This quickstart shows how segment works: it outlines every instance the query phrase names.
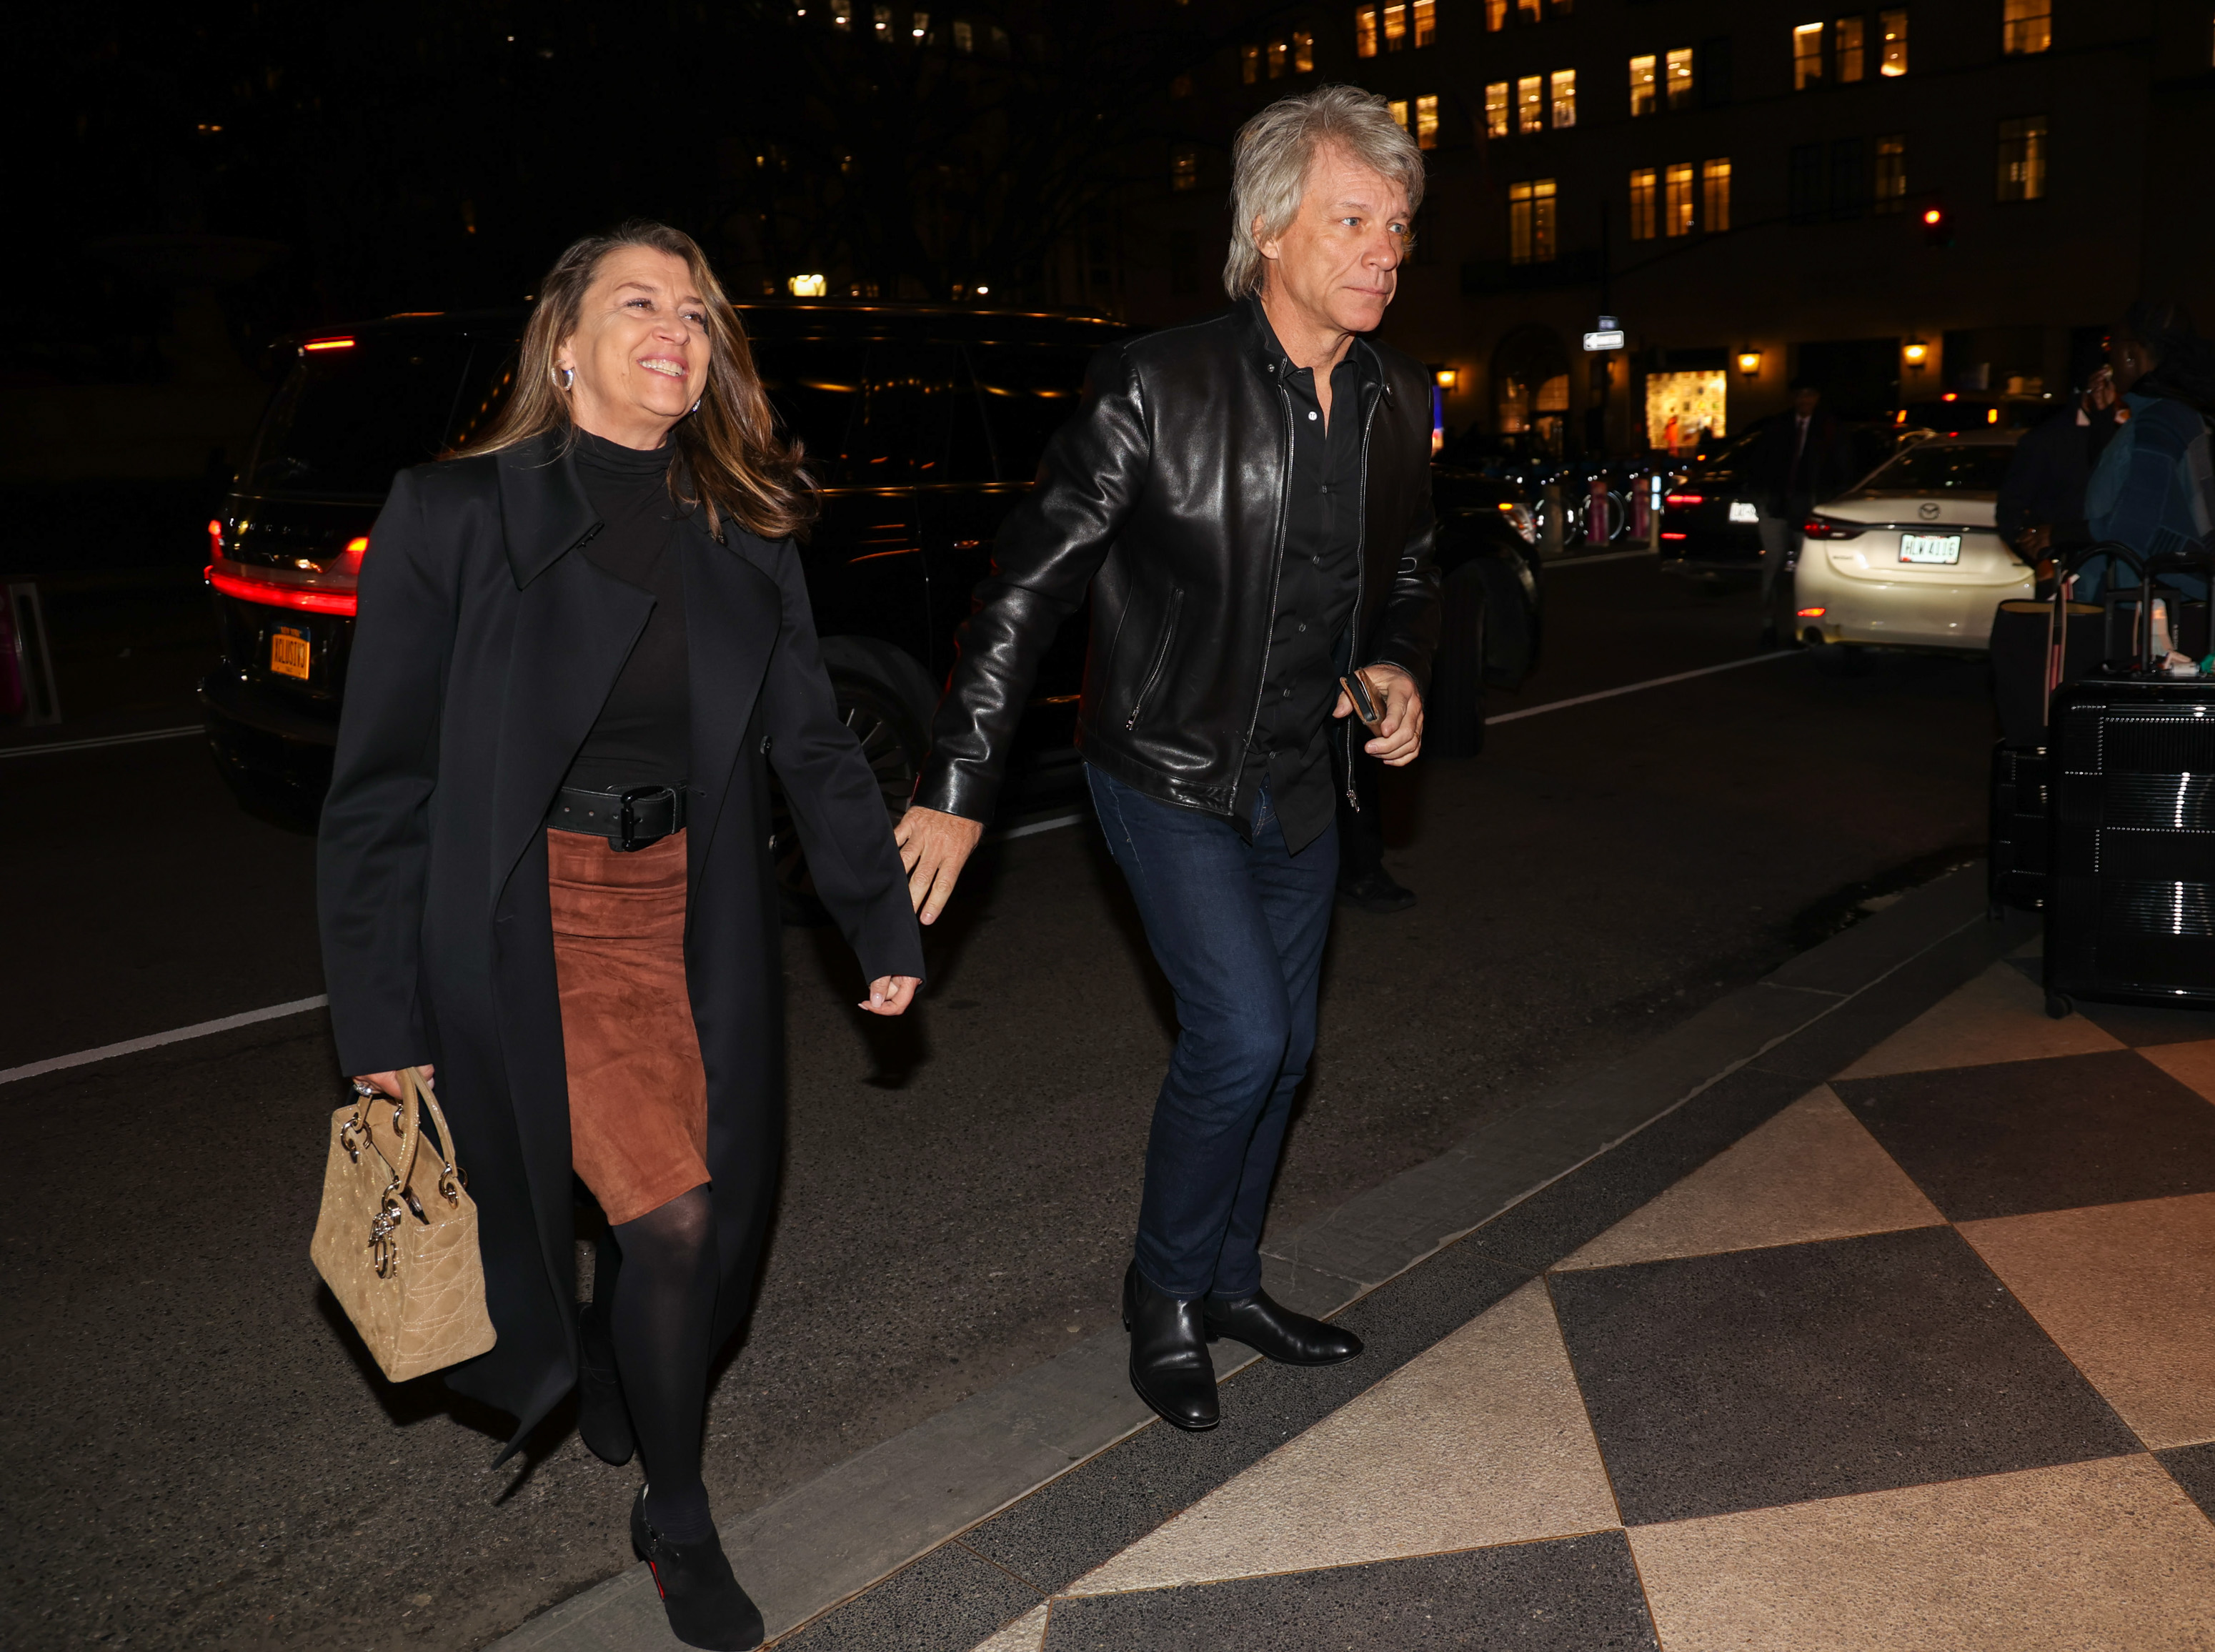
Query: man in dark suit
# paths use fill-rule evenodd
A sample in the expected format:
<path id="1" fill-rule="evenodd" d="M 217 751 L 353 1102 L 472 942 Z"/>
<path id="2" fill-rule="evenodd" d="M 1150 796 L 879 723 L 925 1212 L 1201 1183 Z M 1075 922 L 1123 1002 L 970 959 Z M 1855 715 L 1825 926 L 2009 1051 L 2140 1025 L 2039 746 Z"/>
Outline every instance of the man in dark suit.
<path id="1" fill-rule="evenodd" d="M 1791 408 L 1764 421 L 1748 453 L 1745 469 L 1760 512 L 1762 642 L 1767 646 L 1795 635 L 1790 574 L 1796 566 L 1803 527 L 1814 504 L 1834 495 L 1849 482 L 1850 455 L 1837 421 L 1821 407 L 1821 390 L 1809 380 L 1795 380 Z"/>

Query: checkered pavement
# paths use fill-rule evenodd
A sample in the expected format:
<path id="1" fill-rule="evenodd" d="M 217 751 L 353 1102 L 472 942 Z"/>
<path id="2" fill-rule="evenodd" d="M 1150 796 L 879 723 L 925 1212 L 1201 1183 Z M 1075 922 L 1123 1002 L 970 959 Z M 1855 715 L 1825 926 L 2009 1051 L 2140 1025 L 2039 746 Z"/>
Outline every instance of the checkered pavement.
<path id="1" fill-rule="evenodd" d="M 1541 1194 L 1517 1225 L 1482 1229 L 1399 1284 L 1389 1313 L 1343 1315 L 1371 1341 L 1371 1355 L 1323 1373 L 1264 1366 L 1225 1385 L 1225 1408 L 1249 1420 L 1245 1447 L 1149 1428 L 968 1533 L 877 1592 L 889 1646 L 903 1609 L 939 1593 L 1001 1600 L 1008 1621 L 977 1652 L 1474 1647 L 1522 1652 L 2096 1649 L 2215 1649 L 2215 1015 L 2089 1005 L 2060 1023 L 2044 1016 L 2034 955 L 1999 961 L 1844 1068 L 1790 1100 L 1739 1086 L 1743 1117 L 1664 1121 L 1652 1147 L 1692 1166 L 1594 1237 L 1555 1245 L 1574 1225 Z M 850 1613 L 837 1643 L 871 1630 Z"/>

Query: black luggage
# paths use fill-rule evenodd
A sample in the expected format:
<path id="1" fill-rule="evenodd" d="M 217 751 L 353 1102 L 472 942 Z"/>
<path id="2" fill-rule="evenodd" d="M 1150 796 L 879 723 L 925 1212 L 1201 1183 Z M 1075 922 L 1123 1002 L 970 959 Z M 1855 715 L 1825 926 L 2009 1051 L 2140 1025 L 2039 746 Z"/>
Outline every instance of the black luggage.
<path id="1" fill-rule="evenodd" d="M 2137 646 L 2123 667 L 2059 688 L 2053 697 L 2048 740 L 2050 824 L 2043 967 L 2049 1016 L 2066 1016 L 2077 997 L 2181 1007 L 2215 1007 L 2215 677 L 2170 678 L 2153 654 L 2149 605 L 2132 601 L 2139 627 Z M 2151 568 L 2157 593 L 2164 561 L 2157 558 Z"/>
<path id="2" fill-rule="evenodd" d="M 2048 762 L 2045 747 L 2012 745 L 2003 739 L 1994 747 L 1990 793 L 1988 864 L 1988 894 L 1993 918 L 1999 918 L 2008 907 L 2033 912 L 2044 907 L 2048 847 L 2046 782 Z"/>

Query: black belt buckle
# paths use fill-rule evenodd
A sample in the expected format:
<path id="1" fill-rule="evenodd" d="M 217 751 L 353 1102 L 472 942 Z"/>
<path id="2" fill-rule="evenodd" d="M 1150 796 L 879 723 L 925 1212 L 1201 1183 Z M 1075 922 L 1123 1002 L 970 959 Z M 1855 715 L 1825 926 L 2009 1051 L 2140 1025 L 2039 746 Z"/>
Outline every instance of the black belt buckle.
<path id="1" fill-rule="evenodd" d="M 628 789 L 620 795 L 617 833 L 612 844 L 617 851 L 628 852 L 644 848 L 675 829 L 677 812 L 677 789 L 666 784 Z M 668 804 L 670 825 L 667 831 L 638 836 L 634 807 L 639 800 L 665 799 Z"/>

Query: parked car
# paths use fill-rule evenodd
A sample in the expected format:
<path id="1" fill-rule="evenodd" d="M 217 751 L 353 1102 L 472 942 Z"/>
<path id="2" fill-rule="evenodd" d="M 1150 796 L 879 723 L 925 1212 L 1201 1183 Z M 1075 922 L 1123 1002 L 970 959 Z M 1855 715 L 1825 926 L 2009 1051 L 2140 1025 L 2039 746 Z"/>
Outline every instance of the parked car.
<path id="1" fill-rule="evenodd" d="M 2020 433 L 1997 427 L 1985 431 L 1920 439 L 1878 469 L 1856 488 L 1819 507 L 1808 523 L 1795 581 L 1795 605 L 1804 642 L 1846 648 L 1869 644 L 1960 650 L 1987 648 L 1995 608 L 2002 600 L 2034 595 L 2034 570 L 2019 558 L 1993 526 L 1997 495 Z"/>
<path id="2" fill-rule="evenodd" d="M 927 748 L 927 732 L 975 586 L 988 570 L 997 528 L 1032 484 L 1046 440 L 1075 407 L 1089 357 L 1126 330 L 1108 322 L 1064 315 L 877 304 L 769 302 L 739 306 L 765 387 L 787 430 L 804 439 L 824 508 L 802 550 L 811 599 L 841 710 L 875 771 L 889 810 L 904 808 Z M 353 630 L 356 575 L 394 473 L 481 439 L 505 401 L 524 316 L 505 311 L 404 316 L 283 342 L 292 363 L 267 409 L 252 455 L 210 532 L 212 585 L 223 658 L 200 686 L 206 727 L 218 765 L 248 800 L 313 818 L 327 787 Z M 1430 715 L 1441 749 L 1481 743 L 1482 680 L 1515 682 L 1536 660 L 1539 591 L 1527 511 L 1504 484 L 1448 473 L 1439 485 L 1449 631 Z M 1048 649 L 1020 736 L 1009 795 L 1016 809 L 1064 795 L 1077 778 L 1072 738 L 1087 634 L 1082 611 Z"/>
<path id="3" fill-rule="evenodd" d="M 1761 553 L 1758 499 L 1742 470 L 1760 427 L 1753 426 L 1725 439 L 1717 448 L 1695 460 L 1665 489 L 1660 531 L 1660 556 L 1663 571 L 1693 579 L 1715 590 L 1752 584 L 1758 579 Z M 1905 442 L 1919 439 L 1928 432 L 1881 424 L 1849 423 L 1840 433 L 1850 450 L 1849 474 L 1861 476 L 1886 461 Z"/>

